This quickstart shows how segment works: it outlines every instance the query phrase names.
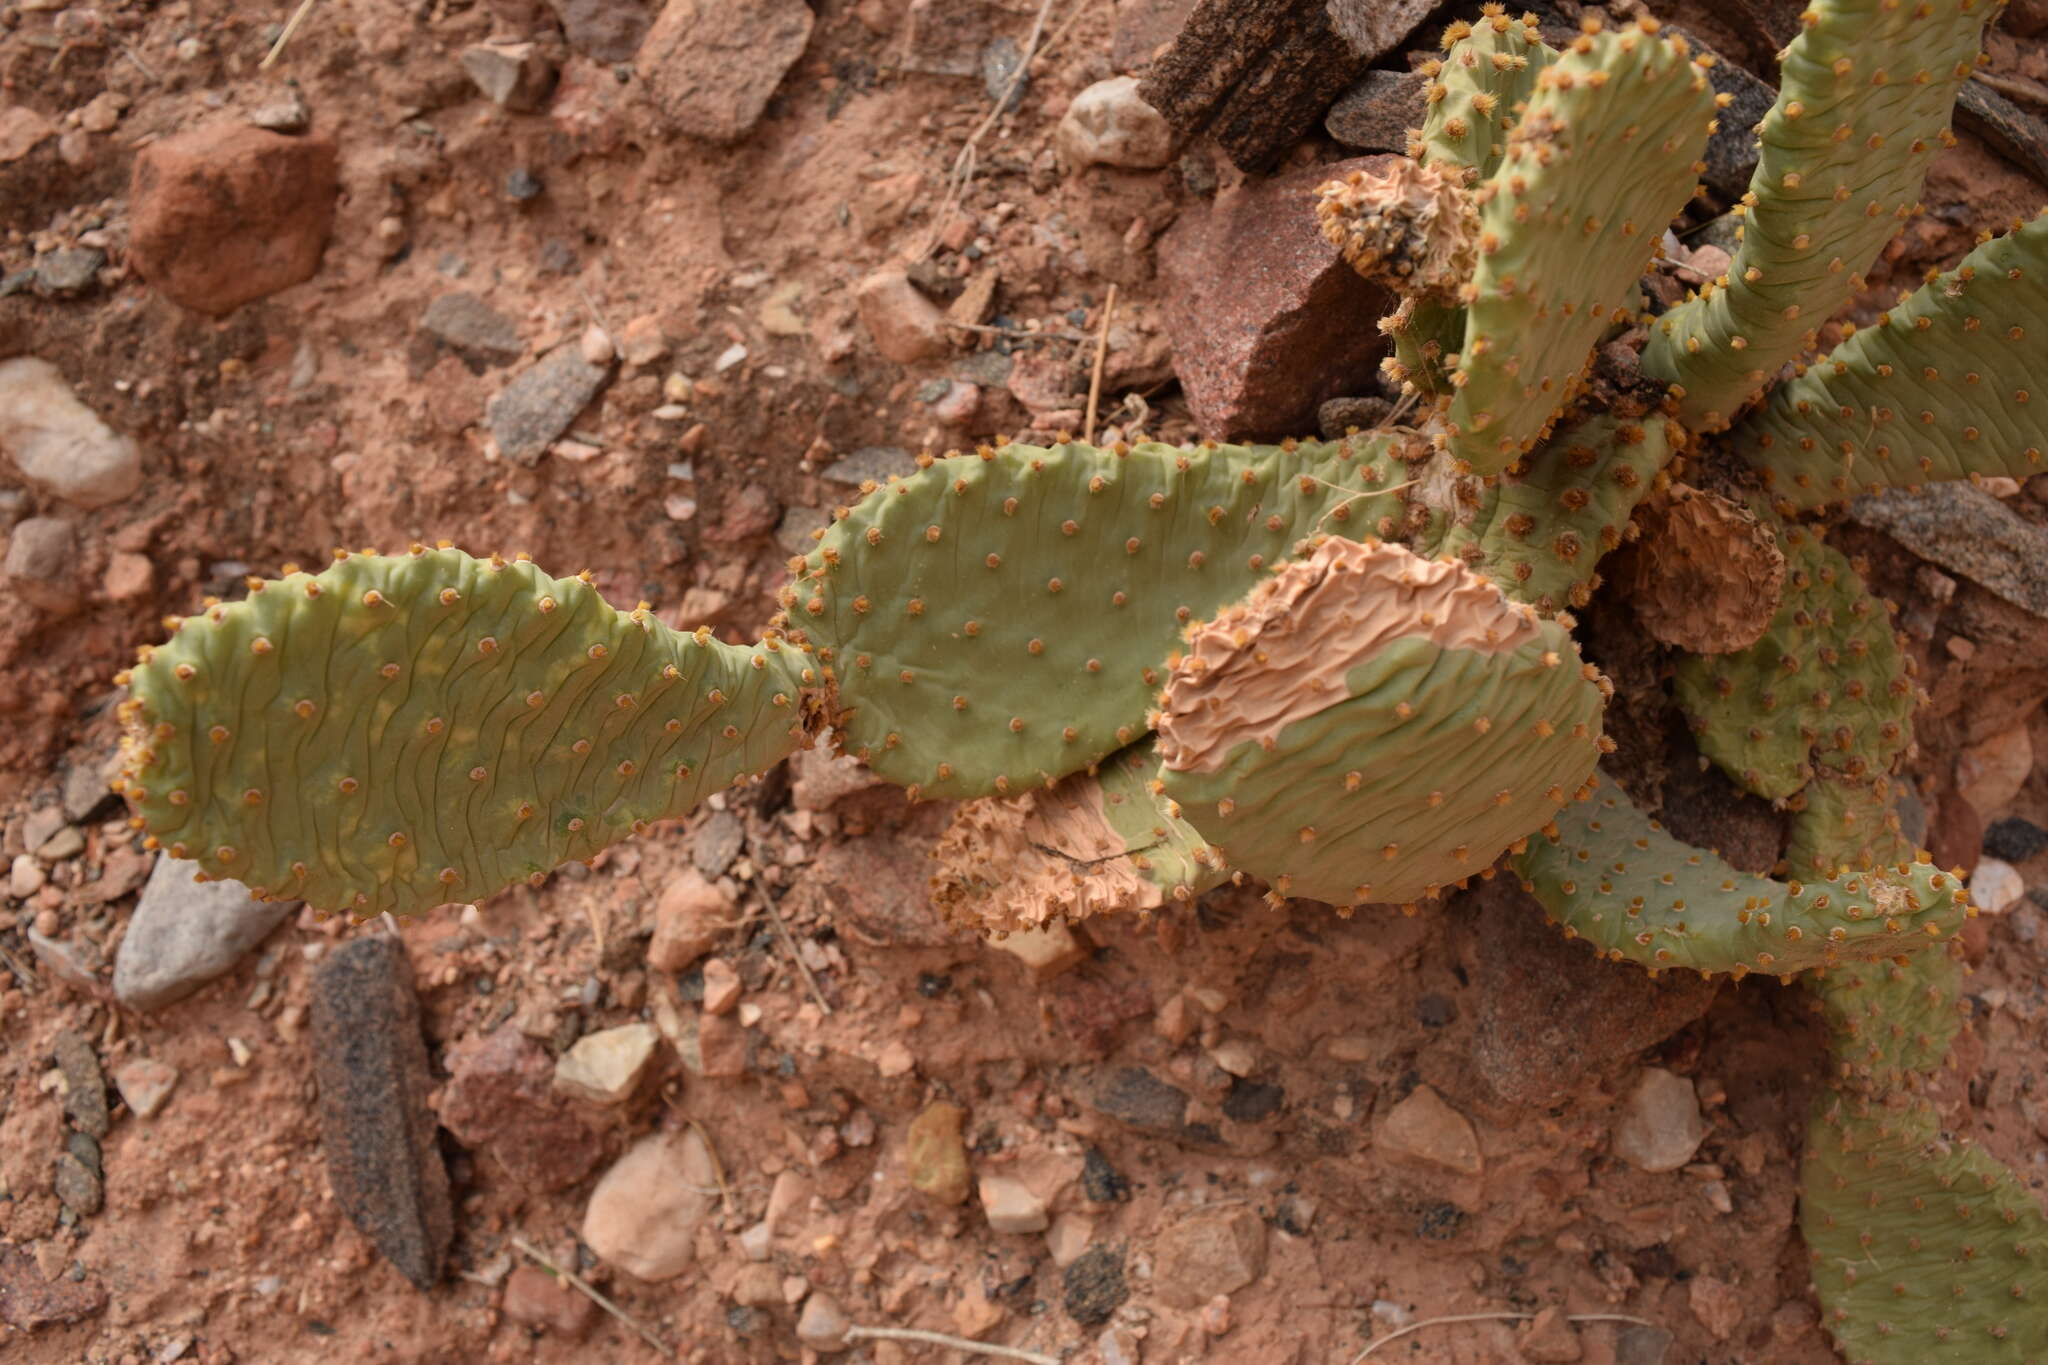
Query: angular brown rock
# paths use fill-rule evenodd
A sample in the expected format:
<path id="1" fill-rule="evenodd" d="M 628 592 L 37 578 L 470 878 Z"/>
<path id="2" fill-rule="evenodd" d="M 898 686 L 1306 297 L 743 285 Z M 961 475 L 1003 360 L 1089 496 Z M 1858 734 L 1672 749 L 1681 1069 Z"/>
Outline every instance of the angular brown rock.
<path id="1" fill-rule="evenodd" d="M 308 279 L 315 273 L 333 220 L 338 182 L 336 144 L 321 136 L 288 136 L 241 124 L 222 124 L 152 143 L 137 156 L 131 184 L 129 264 L 167 298 L 196 312 L 219 315 Z"/>
<path id="2" fill-rule="evenodd" d="M 668 0 L 639 49 L 637 65 L 653 102 L 674 131 L 715 142 L 735 142 L 751 131 L 790 66 L 800 57 L 810 37 L 815 15 L 802 0 L 750 0 L 742 5 L 725 0 Z"/>
<path id="3" fill-rule="evenodd" d="M 554 1064 L 545 1050 L 509 1024 L 487 1035 L 467 1037 L 448 1049 L 445 1061 L 451 1076 L 439 1099 L 439 1120 L 462 1145 L 487 1154 L 517 1183 L 538 1190 L 557 1190 L 576 1183 L 588 1174 L 602 1154 L 593 1132 L 552 1089 Z"/>
<path id="4" fill-rule="evenodd" d="M 1221 196 L 1210 206 L 1185 212 L 1159 243 L 1159 264 L 1168 286 L 1164 322 L 1174 350 L 1174 364 L 1202 434 L 1213 439 L 1279 438 L 1314 433 L 1320 404 L 1330 398 L 1375 391 L 1383 340 L 1368 322 L 1393 310 L 1394 297 L 1360 277 L 1321 234 L 1314 212 L 1316 186 L 1356 169 L 1380 170 L 1393 158 L 1368 156 L 1284 175 Z"/>

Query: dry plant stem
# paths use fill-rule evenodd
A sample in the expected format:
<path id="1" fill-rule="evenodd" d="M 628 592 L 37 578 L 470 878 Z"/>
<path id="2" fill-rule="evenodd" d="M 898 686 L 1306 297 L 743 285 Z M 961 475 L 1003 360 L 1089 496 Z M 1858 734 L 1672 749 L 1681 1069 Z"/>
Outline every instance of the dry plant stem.
<path id="1" fill-rule="evenodd" d="M 966 139 L 949 174 L 948 188 L 938 211 L 933 217 L 931 233 L 916 257 L 921 260 L 929 256 L 936 247 L 949 213 L 963 199 L 974 173 L 978 143 L 1002 116 L 1009 102 L 1025 80 L 1032 60 L 1039 51 L 1041 37 L 1054 0 L 1041 0 L 1029 33 L 1023 45 L 1018 65 L 988 114 Z"/>
<path id="2" fill-rule="evenodd" d="M 710 1136 L 701 1123 L 692 1118 L 687 1121 L 703 1143 L 711 1163 L 722 1205 L 729 1215 L 733 1208 L 730 1189 L 723 1169 L 723 1165 Z"/>
<path id="3" fill-rule="evenodd" d="M 1445 1316 L 1422 1320 L 1373 1341 L 1350 1360 L 1349 1365 L 1356 1365 L 1376 1353 L 1380 1348 L 1420 1330 L 1439 1325 L 1488 1321 L 1516 1321 L 1533 1319 L 1538 1314 L 1521 1312 L 1491 1312 L 1485 1313 Z M 1653 1327 L 1657 1325 L 1647 1320 L 1625 1315 L 1601 1314 L 1568 1315 L 1566 1321 L 1571 1323 L 1610 1322 Z"/>
<path id="4" fill-rule="evenodd" d="M 992 1344 L 926 1330 L 855 1326 L 846 1331 L 847 1340 L 879 1339 L 909 1341 L 952 1348 L 967 1353 L 1031 1362 L 1035 1365 L 1061 1365 L 1060 1357 L 1016 1348 Z"/>
<path id="5" fill-rule="evenodd" d="M 287 22 L 273 46 L 259 64 L 259 70 L 268 70 L 280 55 L 289 41 L 307 17 L 313 7 L 315 0 L 302 0 Z"/>
<path id="6" fill-rule="evenodd" d="M 1106 296 L 1099 328 L 1086 409 L 1083 442 L 1094 445 L 1098 407 L 1107 351 L 1108 336 L 1116 302 L 1117 286 L 1111 282 Z"/>
<path id="7" fill-rule="evenodd" d="M 769 888 L 757 872 L 751 881 L 762 898 L 768 916 L 789 956 L 801 975 L 813 1000 L 825 1015 L 832 1015 L 834 1011 L 823 995 L 813 973 L 803 960 L 781 915 L 777 904 Z"/>
<path id="8" fill-rule="evenodd" d="M 642 1338 L 664 1358 L 672 1360 L 676 1358 L 674 1351 L 664 1342 L 579 1276 L 555 1264 L 545 1255 L 520 1236 L 514 1235 L 510 1240 L 516 1248 L 543 1268 L 572 1286 Z"/>

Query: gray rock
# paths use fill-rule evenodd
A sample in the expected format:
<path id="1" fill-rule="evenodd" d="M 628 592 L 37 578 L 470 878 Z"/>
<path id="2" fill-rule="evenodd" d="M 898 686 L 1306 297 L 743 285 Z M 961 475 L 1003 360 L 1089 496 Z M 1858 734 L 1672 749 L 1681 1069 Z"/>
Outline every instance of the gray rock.
<path id="1" fill-rule="evenodd" d="M 376 935 L 356 939 L 328 956 L 314 976 L 310 1020 L 322 1147 L 334 1196 L 353 1222 L 406 1277 L 424 1291 L 441 1278 L 454 1226 L 448 1180 L 436 1140 L 437 1122 L 427 1100 L 434 1083 L 422 1034 L 412 969 L 401 941 Z"/>
<path id="2" fill-rule="evenodd" d="M 296 909 L 296 902 L 256 902 L 243 884 L 229 881 L 193 882 L 198 865 L 161 854 L 142 892 L 116 955 L 113 987 L 118 1000 L 131 1008 L 150 1011 L 178 1001 L 227 971 Z"/>
<path id="3" fill-rule="evenodd" d="M 250 113 L 249 120 L 256 127 L 288 135 L 303 134 L 311 125 L 312 111 L 296 81 L 288 81 L 284 90 L 275 98 L 260 105 Z"/>
<path id="4" fill-rule="evenodd" d="M 1735 204 L 1746 191 L 1759 160 L 1756 127 L 1775 103 L 1777 89 L 1736 63 L 1721 57 L 1707 72 L 1714 92 L 1731 96 L 1731 103 L 1717 114 L 1717 130 L 1710 138 L 1703 156 L 1706 166 L 1700 180 L 1725 204 Z M 1694 39 L 1695 48 L 1706 50 Z"/>
<path id="5" fill-rule="evenodd" d="M 75 530 L 71 522 L 51 517 L 32 517 L 18 524 L 12 531 L 2 567 L 9 586 L 16 595 L 33 606 L 57 616 L 69 615 L 83 604 L 76 572 L 78 552 Z"/>
<path id="6" fill-rule="evenodd" d="M 73 1152 L 65 1151 L 56 1158 L 54 1178 L 54 1191 L 61 1202 L 76 1215 L 83 1217 L 95 1214 L 103 1207 L 104 1188 L 101 1176 Z"/>
<path id="7" fill-rule="evenodd" d="M 105 1137 L 109 1130 L 109 1111 L 104 1077 L 91 1044 L 75 1031 L 67 1029 L 59 1032 L 54 1041 L 53 1052 L 65 1084 L 63 1106 L 65 1114 L 78 1129 L 96 1139 Z"/>
<path id="8" fill-rule="evenodd" d="M 1677 1170 L 1692 1160 L 1707 1131 L 1692 1082 L 1665 1069 L 1647 1067 L 1622 1108 L 1613 1137 L 1615 1154 L 1642 1170 L 1655 1173 Z"/>
<path id="9" fill-rule="evenodd" d="M 1673 1334 L 1663 1328 L 1638 1324 L 1625 1326 L 1617 1336 L 1614 1357 L 1616 1365 L 1664 1365 L 1669 1350 L 1674 1341 Z"/>
<path id="10" fill-rule="evenodd" d="M 1141 1066 L 1106 1067 L 1080 1077 L 1070 1091 L 1096 1112 L 1136 1130 L 1188 1143 L 1212 1145 L 1221 1143 L 1221 1133 L 1210 1124 L 1190 1124 L 1186 1117 L 1189 1095 Z"/>
<path id="11" fill-rule="evenodd" d="M 66 820 L 76 823 L 85 823 L 112 806 L 118 799 L 109 786 L 113 773 L 118 770 L 119 755 L 108 755 L 82 750 L 73 752 L 61 781 L 61 807 Z"/>
<path id="12" fill-rule="evenodd" d="M 512 321 L 493 309 L 475 294 L 463 290 L 436 297 L 420 320 L 421 330 L 452 347 L 488 362 L 501 362 L 516 359 L 525 353 L 526 345 Z"/>
<path id="13" fill-rule="evenodd" d="M 576 341 L 558 347 L 515 378 L 487 404 L 487 423 L 503 457 L 529 467 L 535 465 L 553 441 L 562 435 L 609 378 L 609 368 L 590 365 L 582 356 Z"/>
<path id="14" fill-rule="evenodd" d="M 1860 497 L 1851 504 L 1850 517 L 1862 524 L 1884 532 L 1918 556 L 1971 581 L 2033 615 L 2048 618 L 2048 531 L 2027 522 L 1990 494 L 1961 481 L 1930 485 L 1918 492 L 1896 490 Z"/>
<path id="15" fill-rule="evenodd" d="M 612 63 L 631 62 L 636 55 L 653 21 L 655 7 L 642 0 L 548 0 L 561 22 L 568 44 L 573 51 L 599 62 Z"/>
<path id="16" fill-rule="evenodd" d="M 101 997 L 104 989 L 97 974 L 100 963 L 99 953 L 89 943 L 77 944 L 43 935 L 32 926 L 25 931 L 30 947 L 41 966 L 52 975 L 90 996 Z"/>
<path id="17" fill-rule="evenodd" d="M 831 482 L 856 488 L 867 479 L 880 483 L 892 475 L 907 475 L 916 471 L 915 462 L 908 451 L 900 447 L 868 446 L 858 448 L 823 469 L 823 477 Z"/>
<path id="18" fill-rule="evenodd" d="M 745 829 L 737 817 L 728 811 L 719 811 L 712 814 L 698 830 L 692 843 L 691 856 L 694 865 L 705 878 L 714 879 L 722 875 L 737 858 L 745 842 Z"/>
<path id="19" fill-rule="evenodd" d="M 1013 112 L 1021 106 L 1029 84 L 1028 74 L 1017 82 L 1013 90 L 1011 83 L 1022 63 L 1022 50 L 1014 38 L 1004 33 L 990 40 L 981 50 L 979 61 L 984 90 L 991 102 L 1008 99 L 1003 106 L 1005 112 Z"/>
<path id="20" fill-rule="evenodd" d="M 106 253 L 95 248 L 64 247 L 43 254 L 35 260 L 36 288 L 46 295 L 70 295 L 84 292 L 96 283 L 98 270 L 106 264 Z"/>
<path id="21" fill-rule="evenodd" d="M 34 357 L 17 357 L 0 362 L 0 449 L 13 461 L 22 478 L 38 490 L 87 510 L 102 507 L 126 498 L 141 486 L 142 457 L 134 442 L 113 432 L 94 412 L 77 399 L 54 364 Z"/>
<path id="22" fill-rule="evenodd" d="M 459 58 L 465 72 L 481 92 L 494 103 L 513 112 L 535 112 L 544 108 L 556 84 L 556 69 L 532 42 L 473 44 L 462 51 Z"/>
<path id="23" fill-rule="evenodd" d="M 1421 127 L 1424 114 L 1427 79 L 1419 72 L 1371 70 L 1338 100 L 1325 117 L 1325 129 L 1331 137 L 1340 143 L 1360 150 L 1405 154 L 1409 130 Z"/>

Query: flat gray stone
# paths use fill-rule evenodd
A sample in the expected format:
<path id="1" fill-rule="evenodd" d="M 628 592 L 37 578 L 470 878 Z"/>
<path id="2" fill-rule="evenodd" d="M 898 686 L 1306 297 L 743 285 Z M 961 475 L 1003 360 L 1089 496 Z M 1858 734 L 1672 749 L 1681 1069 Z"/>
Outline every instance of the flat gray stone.
<path id="1" fill-rule="evenodd" d="M 1419 128 L 1424 118 L 1426 77 L 1419 72 L 1371 70 L 1340 98 L 1325 117 L 1325 129 L 1334 140 L 1354 149 L 1406 154 L 1408 130 Z"/>
<path id="2" fill-rule="evenodd" d="M 437 1121 L 427 1099 L 433 1086 L 410 964 L 401 941 L 365 935 L 332 952 L 315 973 L 309 1019 L 322 1147 L 335 1200 L 355 1224 L 406 1277 L 424 1291 L 441 1278 L 454 1226 L 448 1179 L 436 1140 Z"/>
<path id="3" fill-rule="evenodd" d="M 512 321 L 492 308 L 477 295 L 463 290 L 440 296 L 431 303 L 421 319 L 421 330 L 452 347 L 487 361 L 516 359 L 525 353 L 526 346 Z"/>
<path id="4" fill-rule="evenodd" d="M 57 1033 L 52 1050 L 65 1083 L 63 1106 L 65 1114 L 78 1129 L 96 1139 L 105 1137 L 109 1130 L 109 1110 L 103 1073 L 92 1046 L 80 1033 L 67 1029 Z"/>
<path id="5" fill-rule="evenodd" d="M 487 404 L 486 421 L 503 457 L 529 467 L 537 463 L 550 444 L 566 432 L 578 414 L 607 382 L 610 369 L 592 365 L 581 357 L 579 344 L 572 341 L 556 348 L 535 365 L 518 375 Z"/>
<path id="6" fill-rule="evenodd" d="M 183 998 L 224 973 L 298 907 L 296 901 L 256 902 L 242 883 L 226 881 L 192 882 L 198 865 L 162 854 L 145 885 L 115 958 L 114 989 L 118 1001 L 132 1008 L 151 1011 Z"/>
<path id="7" fill-rule="evenodd" d="M 1944 482 L 1913 492 L 1897 490 L 1860 497 L 1851 504 L 1850 516 L 1859 523 L 1887 533 L 1914 554 L 1979 585 L 2008 602 L 2036 616 L 2048 618 L 2048 532 L 2019 517 L 1995 497 L 1965 482 Z"/>

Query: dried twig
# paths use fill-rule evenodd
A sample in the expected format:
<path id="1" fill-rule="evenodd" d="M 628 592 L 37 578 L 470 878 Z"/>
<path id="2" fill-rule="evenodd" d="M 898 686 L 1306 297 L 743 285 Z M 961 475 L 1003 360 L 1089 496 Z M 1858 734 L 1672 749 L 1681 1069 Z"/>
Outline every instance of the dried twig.
<path id="1" fill-rule="evenodd" d="M 716 1193 L 720 1195 L 723 1208 L 729 1215 L 733 1210 L 732 1195 L 719 1157 L 709 1134 L 697 1119 L 691 1118 L 686 1121 L 699 1137 L 709 1158 L 717 1186 Z"/>
<path id="2" fill-rule="evenodd" d="M 1489 1321 L 1516 1321 L 1533 1319 L 1537 1314 L 1524 1312 L 1491 1312 L 1430 1318 L 1411 1324 L 1372 1342 L 1350 1360 L 1349 1365 L 1358 1365 L 1386 1345 L 1428 1327 L 1447 1324 Z M 1606 1314 L 1569 1315 L 1565 1320 L 1572 1323 L 1597 1322 L 1612 1322 L 1653 1327 L 1657 1325 L 1644 1319 L 1624 1315 Z"/>
<path id="3" fill-rule="evenodd" d="M 301 0 L 300 4 L 290 17 L 271 49 L 259 63 L 259 70 L 267 70 L 272 66 L 313 8 L 315 0 Z"/>
<path id="4" fill-rule="evenodd" d="M 1090 339 L 1082 334 L 1052 329 L 1032 329 L 1023 327 L 965 323 L 948 320 L 947 326 L 974 333 L 1030 339 L 1049 339 L 1080 343 Z"/>
<path id="5" fill-rule="evenodd" d="M 1104 304 L 1099 328 L 1085 415 L 1083 441 L 1087 444 L 1094 444 L 1097 411 L 1106 358 L 1109 331 L 1116 301 L 1117 287 L 1115 283 L 1110 283 Z"/>
<path id="6" fill-rule="evenodd" d="M 931 255 L 952 209 L 963 200 L 974 173 L 979 142 L 1004 114 L 1010 102 L 1026 78 L 1031 62 L 1040 49 L 1040 39 L 1054 0 L 1041 0 L 1030 31 L 1023 45 L 1018 65 L 988 114 L 966 139 L 948 176 L 948 188 L 932 221 L 931 234 L 917 256 L 920 260 Z"/>
<path id="7" fill-rule="evenodd" d="M 516 1248 L 546 1270 L 582 1293 L 649 1344 L 665 1359 L 676 1359 L 675 1353 L 666 1343 L 578 1275 L 555 1264 L 545 1255 L 520 1236 L 514 1235 L 510 1240 Z"/>
<path id="8" fill-rule="evenodd" d="M 757 870 L 752 879 L 753 885 L 761 897 L 768 915 L 780 939 L 803 979 L 814 1001 L 826 1016 L 835 1013 L 823 995 L 814 975 L 803 959 L 780 913 L 778 905 L 763 878 Z"/>
<path id="9" fill-rule="evenodd" d="M 1031 1362 L 1035 1365 L 1062 1365 L 1058 1356 L 982 1342 L 966 1338 L 919 1329 L 855 1326 L 846 1331 L 847 1340 L 881 1339 L 907 1341 L 947 1347 L 967 1353 Z"/>

